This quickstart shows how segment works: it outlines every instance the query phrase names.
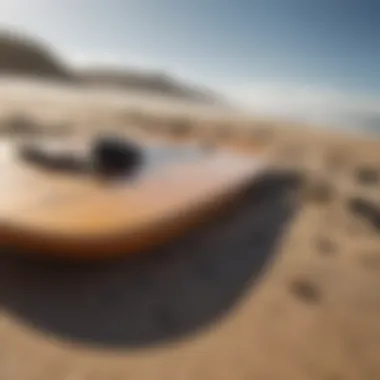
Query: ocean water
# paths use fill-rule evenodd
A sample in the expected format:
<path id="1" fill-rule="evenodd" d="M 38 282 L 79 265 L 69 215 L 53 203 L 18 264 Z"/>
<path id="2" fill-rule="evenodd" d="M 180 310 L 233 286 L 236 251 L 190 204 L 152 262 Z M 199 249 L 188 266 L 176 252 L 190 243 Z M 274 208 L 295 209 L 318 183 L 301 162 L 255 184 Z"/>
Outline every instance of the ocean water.
<path id="1" fill-rule="evenodd" d="M 53 110 L 58 105 L 63 109 L 83 108 L 90 107 L 105 106 L 117 109 L 145 109 L 155 111 L 159 111 L 182 114 L 193 113 L 201 114 L 207 116 L 231 114 L 231 109 L 225 108 L 220 106 L 197 103 L 178 98 L 157 95 L 145 92 L 101 88 L 97 87 L 83 87 L 67 84 L 58 85 L 53 82 L 17 79 L 8 79 L 4 78 L 0 80 L 0 110 L 11 107 L 16 109 L 28 105 L 44 105 L 44 112 L 49 112 L 49 105 Z"/>
<path id="2" fill-rule="evenodd" d="M 230 89 L 231 98 L 246 112 L 256 115 L 261 115 L 269 118 L 274 117 L 281 120 L 300 122 L 312 126 L 323 128 L 332 128 L 359 132 L 380 133 L 380 96 L 356 94 L 328 89 L 323 89 L 311 86 L 307 87 L 291 84 L 280 84 L 263 82 L 244 86 L 235 86 Z"/>
<path id="3" fill-rule="evenodd" d="M 320 128 L 331 128 L 363 133 L 380 134 L 380 98 L 360 96 L 328 90 L 322 90 L 311 88 L 302 88 L 290 85 L 257 84 L 244 87 L 235 86 L 223 88 L 226 97 L 231 99 L 232 107 L 215 106 L 206 104 L 197 104 L 181 99 L 156 95 L 144 92 L 105 89 L 67 85 L 58 85 L 54 83 L 26 80 L 10 80 L 5 78 L 0 80 L 0 112 L 12 109 L 17 110 L 26 107 L 33 110 L 39 107 L 46 113 L 65 110 L 105 106 L 117 109 L 143 109 L 168 113 L 224 117 L 233 118 L 256 116 L 280 122 L 295 122 Z"/>

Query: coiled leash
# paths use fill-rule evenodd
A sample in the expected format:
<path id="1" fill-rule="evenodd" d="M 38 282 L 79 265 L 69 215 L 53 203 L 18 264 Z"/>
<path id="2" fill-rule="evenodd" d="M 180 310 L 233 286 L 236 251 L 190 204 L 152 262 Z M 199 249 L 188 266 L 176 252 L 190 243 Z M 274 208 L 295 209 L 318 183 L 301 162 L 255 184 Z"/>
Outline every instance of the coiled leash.
<path id="1" fill-rule="evenodd" d="M 91 173 L 102 177 L 111 178 L 119 176 L 132 176 L 142 164 L 143 160 L 143 155 L 140 147 L 133 143 L 127 140 L 121 140 L 117 138 L 107 137 L 102 137 L 97 139 L 91 144 L 91 148 L 88 154 L 84 155 L 80 155 L 72 151 L 62 151 L 51 149 L 47 149 L 42 145 L 26 145 L 22 147 L 19 152 L 22 159 L 27 162 L 47 170 L 78 174 L 79 173 Z"/>

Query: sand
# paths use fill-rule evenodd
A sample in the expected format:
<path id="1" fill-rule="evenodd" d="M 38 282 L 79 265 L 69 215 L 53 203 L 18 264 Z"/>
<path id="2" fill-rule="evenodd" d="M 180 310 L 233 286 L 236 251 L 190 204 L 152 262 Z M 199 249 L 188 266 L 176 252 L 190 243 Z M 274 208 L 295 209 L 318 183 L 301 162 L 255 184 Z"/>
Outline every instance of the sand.
<path id="1" fill-rule="evenodd" d="M 223 218 L 140 261 L 134 262 L 124 260 L 95 267 L 76 267 L 48 264 L 27 263 L 5 254 L 0 257 L 0 380 L 170 380 L 185 379 L 224 380 L 270 379 L 293 380 L 379 380 L 380 373 L 380 231 L 365 219 L 353 214 L 348 206 L 352 197 L 359 196 L 380 206 L 380 180 L 371 170 L 380 175 L 379 140 L 323 130 L 228 115 L 215 116 L 186 112 L 181 115 L 134 106 L 102 107 L 76 102 L 74 108 L 56 101 L 53 123 L 51 107 L 33 105 L 26 99 L 2 107 L 3 127 L 18 113 L 30 121 L 32 109 L 36 127 L 28 135 L 64 135 L 93 133 L 91 128 L 112 130 L 125 135 L 136 133 L 177 142 L 187 141 L 215 148 L 233 149 L 253 155 L 265 151 L 272 166 L 281 172 L 254 186 L 238 206 Z"/>

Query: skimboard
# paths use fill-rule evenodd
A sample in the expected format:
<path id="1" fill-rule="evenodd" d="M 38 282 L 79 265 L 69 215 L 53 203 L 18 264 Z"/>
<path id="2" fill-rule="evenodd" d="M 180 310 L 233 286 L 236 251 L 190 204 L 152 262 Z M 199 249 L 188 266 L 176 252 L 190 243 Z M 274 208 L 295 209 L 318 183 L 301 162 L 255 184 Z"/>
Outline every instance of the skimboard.
<path id="1" fill-rule="evenodd" d="M 163 146 L 145 148 L 146 162 L 133 178 L 120 177 L 111 181 L 104 181 L 92 175 L 77 175 L 44 170 L 20 159 L 13 144 L 4 141 L 0 146 L 0 245 L 22 251 L 66 258 L 93 259 L 128 254 L 137 254 L 166 243 L 180 236 L 208 219 L 215 217 L 233 201 L 263 170 L 265 165 L 261 159 L 223 153 L 202 154 L 198 152 Z"/>

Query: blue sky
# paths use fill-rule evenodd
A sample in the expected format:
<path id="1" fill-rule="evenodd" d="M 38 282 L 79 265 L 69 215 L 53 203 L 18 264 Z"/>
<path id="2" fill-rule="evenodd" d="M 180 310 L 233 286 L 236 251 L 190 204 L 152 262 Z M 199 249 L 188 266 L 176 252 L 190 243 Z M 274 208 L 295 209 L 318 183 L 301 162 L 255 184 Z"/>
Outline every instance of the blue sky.
<path id="1" fill-rule="evenodd" d="M 253 106 L 266 107 L 259 95 L 264 94 L 265 101 L 289 104 L 289 96 L 300 102 L 330 106 L 339 99 L 347 101 L 349 96 L 353 104 L 365 103 L 367 107 L 379 108 L 380 84 L 380 1 L 374 0 L 110 0 L 2 0 L 0 4 L 0 23 L 6 26 L 19 27 L 43 38 L 54 45 L 74 63 L 83 64 L 95 61 L 163 69 L 225 91 Z"/>

